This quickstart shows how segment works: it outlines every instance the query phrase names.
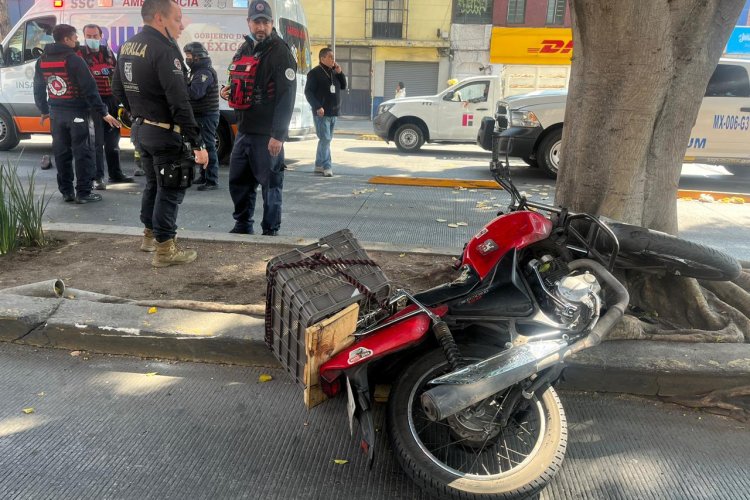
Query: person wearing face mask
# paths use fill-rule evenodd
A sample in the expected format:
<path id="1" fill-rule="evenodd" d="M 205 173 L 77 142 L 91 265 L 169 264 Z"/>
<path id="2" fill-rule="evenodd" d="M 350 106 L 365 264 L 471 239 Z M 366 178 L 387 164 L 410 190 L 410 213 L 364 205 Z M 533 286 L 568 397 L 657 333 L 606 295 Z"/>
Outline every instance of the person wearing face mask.
<path id="1" fill-rule="evenodd" d="M 200 170 L 200 176 L 194 184 L 199 184 L 197 191 L 214 190 L 218 188 L 218 158 L 216 148 L 216 135 L 219 122 L 219 97 L 218 78 L 216 72 L 212 66 L 208 52 L 200 42 L 191 42 L 184 46 L 185 60 L 190 69 L 190 74 L 188 78 L 188 93 L 195 118 L 201 129 L 201 135 L 208 153 L 209 161 L 207 168 Z"/>
<path id="2" fill-rule="evenodd" d="M 83 27 L 85 45 L 80 46 L 78 53 L 86 62 L 96 82 L 99 94 L 108 109 L 109 114 L 117 117 L 118 103 L 112 92 L 111 81 L 116 63 L 115 56 L 102 38 L 102 30 L 97 24 L 88 24 Z M 95 145 L 96 173 L 93 187 L 98 190 L 106 190 L 106 183 L 104 179 L 104 164 L 106 159 L 109 183 L 132 183 L 134 178 L 125 176 L 121 169 L 119 144 L 120 136 L 120 129 L 106 126 L 101 118 L 94 116 L 95 134 Z"/>
<path id="3" fill-rule="evenodd" d="M 113 92 L 134 119 L 131 133 L 141 156 L 142 165 L 146 175 L 146 186 L 143 192 L 140 219 L 145 226 L 140 251 L 155 252 L 152 261 L 153 267 L 164 267 L 192 262 L 197 258 L 197 251 L 180 249 L 175 242 L 178 209 L 184 198 L 186 190 L 192 183 L 196 163 L 203 166 L 208 163 L 208 156 L 190 105 L 186 80 L 186 71 L 179 48 L 175 41 L 184 29 L 181 8 L 171 0 L 144 0 L 141 9 L 144 29 L 129 39 L 120 47 L 113 83 Z"/>
<path id="4" fill-rule="evenodd" d="M 221 95 L 236 112 L 239 127 L 230 158 L 229 189 L 234 205 L 233 217 L 236 223 L 230 233 L 253 234 L 253 216 L 255 207 L 257 186 L 261 186 L 264 203 L 261 227 L 265 236 L 277 236 L 280 227 L 281 216 L 284 158 L 283 143 L 287 138 L 296 92 L 296 61 L 288 46 L 275 31 L 272 11 L 269 3 L 263 0 L 253 0 L 249 6 L 247 22 L 253 39 L 245 41 L 229 68 L 229 84 L 221 90 Z"/>
<path id="5" fill-rule="evenodd" d="M 37 62 L 34 78 L 34 101 L 41 113 L 40 125 L 50 118 L 53 150 L 58 171 L 57 180 L 59 189 L 65 202 L 88 203 L 102 200 L 102 196 L 90 192 L 95 174 L 94 139 L 94 126 L 90 111 L 97 113 L 111 127 L 119 128 L 120 124 L 108 111 L 97 90 L 97 85 L 84 60 L 75 53 L 79 43 L 75 27 L 65 24 L 58 24 L 53 29 L 54 43 L 47 44 L 42 55 Z M 73 164 L 75 157 L 75 172 Z"/>

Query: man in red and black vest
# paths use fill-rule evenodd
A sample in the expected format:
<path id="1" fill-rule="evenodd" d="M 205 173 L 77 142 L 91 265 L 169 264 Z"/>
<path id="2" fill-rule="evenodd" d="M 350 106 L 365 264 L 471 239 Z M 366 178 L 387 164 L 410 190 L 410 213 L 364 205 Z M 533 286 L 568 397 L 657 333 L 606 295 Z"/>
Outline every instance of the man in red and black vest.
<path id="1" fill-rule="evenodd" d="M 87 203 L 101 200 L 101 196 L 91 192 L 95 169 L 94 148 L 94 128 L 90 110 L 98 112 L 111 127 L 119 127 L 119 122 L 109 114 L 97 91 L 96 83 L 85 62 L 75 52 L 78 42 L 76 30 L 72 25 L 60 24 L 53 27 L 53 37 L 55 42 L 47 45 L 41 58 L 37 61 L 34 79 L 34 93 L 35 103 L 41 113 L 40 124 L 50 118 L 54 152 L 58 174 L 58 188 L 66 202 Z M 75 175 L 72 167 L 75 157 Z"/>
<path id="2" fill-rule="evenodd" d="M 289 124 L 293 113 L 296 90 L 296 60 L 287 44 L 275 31 L 273 14 L 269 3 L 264 0 L 253 0 L 249 5 L 247 22 L 254 41 L 243 44 L 230 66 L 230 83 L 220 93 L 236 111 L 238 129 L 230 159 L 229 180 L 229 191 L 234 204 L 233 216 L 235 223 L 231 233 L 253 234 L 254 214 L 257 186 L 261 186 L 264 203 L 263 218 L 261 224 L 264 235 L 277 236 L 281 222 L 284 158 L 283 143 L 287 140 Z"/>
<path id="3" fill-rule="evenodd" d="M 85 45 L 81 45 L 78 53 L 86 62 L 96 82 L 99 94 L 112 116 L 117 116 L 118 102 L 112 92 L 111 82 L 116 64 L 115 56 L 102 37 L 102 30 L 97 24 L 87 24 L 83 29 Z M 95 189 L 106 189 L 106 184 L 104 178 L 104 162 L 106 157 L 107 169 L 110 183 L 128 183 L 133 182 L 133 178 L 124 175 L 120 165 L 120 151 L 119 146 L 120 130 L 106 125 L 101 117 L 95 113 L 93 117 L 95 129 L 95 147 L 96 169 L 94 184 Z"/>

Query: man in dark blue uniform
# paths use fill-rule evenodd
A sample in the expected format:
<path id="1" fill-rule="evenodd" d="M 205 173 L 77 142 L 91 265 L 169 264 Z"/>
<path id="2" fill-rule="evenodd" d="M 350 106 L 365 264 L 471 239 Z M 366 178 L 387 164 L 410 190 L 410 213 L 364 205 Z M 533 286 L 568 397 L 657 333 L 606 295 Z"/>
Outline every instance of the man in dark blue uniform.
<path id="1" fill-rule="evenodd" d="M 287 138 L 289 125 L 293 111 L 296 88 L 296 62 L 288 46 L 273 29 L 273 17 L 270 5 L 265 0 L 253 0 L 248 10 L 248 25 L 256 43 L 245 43 L 238 52 L 239 58 L 230 65 L 230 85 L 222 89 L 222 97 L 229 100 L 231 106 L 237 106 L 238 130 L 230 160 L 229 189 L 234 205 L 234 227 L 230 233 L 253 234 L 253 219 L 257 187 L 261 185 L 264 201 L 264 211 L 261 225 L 264 235 L 276 236 L 280 227 L 281 219 L 283 168 L 283 143 Z M 232 76 L 232 67 L 236 68 L 247 49 L 257 61 L 257 67 L 252 73 L 253 86 L 242 86 L 242 75 Z M 243 91 L 239 96 L 246 96 L 246 100 L 239 98 L 236 90 L 241 87 Z"/>
<path id="2" fill-rule="evenodd" d="M 120 47 L 115 75 L 113 81 L 113 91 L 134 118 L 132 133 L 140 153 L 147 180 L 143 194 L 140 218 L 145 227 L 141 250 L 155 253 L 152 263 L 153 267 L 164 267 L 192 262 L 198 256 L 196 251 L 179 249 L 175 242 L 177 226 L 176 220 L 178 209 L 192 180 L 195 163 L 206 166 L 208 159 L 188 98 L 185 69 L 179 49 L 174 41 L 184 29 L 181 8 L 171 0 L 144 0 L 141 10 L 145 28 Z"/>
<path id="3" fill-rule="evenodd" d="M 212 66 L 208 52 L 200 42 L 190 42 L 183 48 L 186 62 L 190 69 L 190 74 L 188 78 L 188 91 L 194 116 L 201 130 L 201 136 L 208 152 L 209 162 L 207 168 L 201 170 L 199 179 L 194 183 L 199 185 L 197 191 L 214 190 L 218 188 L 218 171 L 219 167 L 216 146 L 216 137 L 219 120 L 219 95 L 218 78 L 216 72 Z"/>
<path id="4" fill-rule="evenodd" d="M 37 62 L 34 78 L 34 92 L 35 104 L 41 112 L 40 124 L 50 118 L 55 160 L 58 171 L 58 188 L 66 202 L 86 203 L 100 201 L 101 195 L 91 193 L 92 183 L 95 175 L 94 140 L 94 128 L 91 111 L 96 112 L 111 127 L 120 127 L 118 120 L 110 115 L 97 90 L 96 83 L 85 62 L 76 53 L 78 39 L 75 27 L 60 23 L 53 28 L 53 38 L 55 42 L 47 45 L 43 54 Z M 73 164 L 75 157 L 75 175 Z"/>
<path id="5" fill-rule="evenodd" d="M 95 24 L 87 24 L 83 29 L 85 44 L 80 47 L 79 54 L 86 62 L 96 82 L 99 94 L 112 116 L 117 116 L 118 110 L 118 103 L 112 92 L 111 81 L 116 63 L 115 56 L 102 37 L 102 28 Z M 125 176 L 120 166 L 120 128 L 106 126 L 100 117 L 94 115 L 95 137 L 96 174 L 94 183 L 95 189 L 106 189 L 106 184 L 104 178 L 104 164 L 106 159 L 109 183 L 128 183 L 133 182 L 133 178 Z"/>

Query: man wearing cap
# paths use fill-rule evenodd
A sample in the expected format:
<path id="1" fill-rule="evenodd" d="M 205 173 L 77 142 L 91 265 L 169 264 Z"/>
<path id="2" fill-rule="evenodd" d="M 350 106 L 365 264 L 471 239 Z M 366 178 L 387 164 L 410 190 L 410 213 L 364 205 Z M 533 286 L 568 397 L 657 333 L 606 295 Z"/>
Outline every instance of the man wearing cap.
<path id="1" fill-rule="evenodd" d="M 234 227 L 230 233 L 253 234 L 253 219 L 257 187 L 261 185 L 264 201 L 264 211 L 261 225 L 264 235 L 277 236 L 281 220 L 283 165 L 283 142 L 287 139 L 288 129 L 293 110 L 296 90 L 296 61 L 289 48 L 274 30 L 273 14 L 270 5 L 265 0 L 252 0 L 248 10 L 248 25 L 255 43 L 250 54 L 258 59 L 252 89 L 243 88 L 243 95 L 249 96 L 247 106 L 237 107 L 238 130 L 230 160 L 229 189 L 234 205 Z M 230 80 L 230 85 L 222 89 L 222 98 L 230 100 L 230 106 L 237 102 L 237 96 L 231 92 L 238 87 Z M 230 68 L 230 78 L 234 64 Z"/>

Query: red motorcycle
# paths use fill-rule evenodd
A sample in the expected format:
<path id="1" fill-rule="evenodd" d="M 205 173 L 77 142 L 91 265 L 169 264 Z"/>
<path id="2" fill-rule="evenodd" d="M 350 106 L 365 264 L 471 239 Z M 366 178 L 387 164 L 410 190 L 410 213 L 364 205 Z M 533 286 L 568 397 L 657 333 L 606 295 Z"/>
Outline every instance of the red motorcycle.
<path id="1" fill-rule="evenodd" d="M 554 386 L 561 376 L 567 356 L 599 344 L 628 308 L 629 294 L 612 272 L 616 269 L 634 269 L 716 280 L 732 280 L 741 273 L 737 260 L 707 247 L 635 226 L 606 222 L 602 218 L 528 201 L 511 182 L 507 162 L 493 161 L 491 170 L 496 180 L 511 196 L 510 208 L 482 228 L 465 246 L 455 281 L 415 294 L 402 290 L 384 296 L 363 285 L 351 269 L 373 263 L 361 258 L 336 260 L 316 251 L 292 264 L 276 261 L 269 262 L 269 277 L 285 268 L 326 270 L 351 285 L 342 296 L 353 296 L 362 306 L 354 342 L 319 367 L 320 385 L 328 397 L 347 392 L 350 423 L 355 416 L 361 427 L 361 447 L 373 459 L 375 436 L 372 413 L 372 381 L 385 378 L 393 382 L 387 406 L 387 428 L 392 447 L 404 471 L 433 498 L 488 499 L 523 498 L 537 493 L 551 480 L 562 465 L 567 443 L 567 425 L 564 410 Z M 267 332 L 272 338 L 290 305 L 278 288 L 274 291 L 269 280 Z"/>

